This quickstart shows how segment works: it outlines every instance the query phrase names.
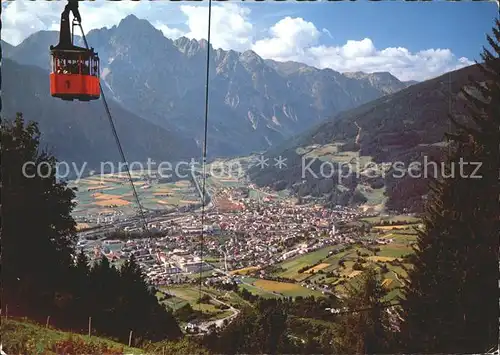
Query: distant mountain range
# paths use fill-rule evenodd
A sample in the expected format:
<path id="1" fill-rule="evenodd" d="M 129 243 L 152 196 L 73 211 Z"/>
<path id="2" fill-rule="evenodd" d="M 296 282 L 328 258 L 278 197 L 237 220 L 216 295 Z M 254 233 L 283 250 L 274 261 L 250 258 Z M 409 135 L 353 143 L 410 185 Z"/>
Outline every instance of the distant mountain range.
<path id="1" fill-rule="evenodd" d="M 394 168 L 386 169 L 384 177 L 367 175 L 365 164 L 371 161 L 380 172 L 388 166 L 382 163 L 399 161 L 407 165 L 413 161 L 422 161 L 423 157 L 440 160 L 444 151 L 444 133 L 451 128 L 448 116 L 450 111 L 463 117 L 464 107 L 456 102 L 457 94 L 471 75 L 480 79 L 480 73 L 474 65 L 422 83 L 400 81 L 389 73 L 339 73 L 329 69 L 320 70 L 301 63 L 264 60 L 251 50 L 241 53 L 210 48 L 210 74 L 208 156 L 233 156 L 265 151 L 266 157 L 286 157 L 286 166 L 277 169 L 272 163 L 265 170 L 254 166 L 249 175 L 255 183 L 279 189 L 287 188 L 296 192 L 301 198 L 320 197 L 331 204 L 365 204 L 376 208 L 385 190 L 386 205 L 389 209 L 419 211 L 427 192 L 427 180 L 407 177 L 393 178 Z M 86 39 L 99 53 L 101 60 L 101 79 L 128 159 L 143 161 L 147 159 L 175 161 L 200 157 L 203 132 L 206 56 L 207 42 L 180 38 L 174 41 L 166 38 L 148 22 L 131 15 L 112 28 L 89 31 Z M 118 152 L 101 102 L 66 102 L 50 97 L 48 78 L 49 61 L 48 46 L 58 42 L 58 32 L 41 31 L 34 34 L 15 47 L 2 42 L 3 72 L 2 80 L 3 118 L 14 117 L 16 111 L 23 112 L 26 119 L 39 121 L 45 144 L 53 149 L 59 159 L 97 165 L 100 161 L 119 160 Z M 304 162 L 316 158 L 309 168 L 317 172 L 324 161 L 332 161 L 337 169 L 344 163 L 362 162 L 359 174 L 339 179 L 302 177 Z"/>
<path id="2" fill-rule="evenodd" d="M 336 114 L 405 88 L 414 83 L 400 81 L 389 73 L 358 73 L 342 74 L 330 69 L 321 70 L 299 63 L 264 60 L 251 50 L 241 53 L 210 48 L 210 73 L 208 151 L 209 156 L 225 156 L 242 155 L 272 147 Z M 87 40 L 98 52 L 101 59 L 101 79 L 108 97 L 129 119 L 130 129 L 135 131 L 137 144 L 157 149 L 149 136 L 138 133 L 144 130 L 155 130 L 158 138 L 165 134 L 163 146 L 175 147 L 175 151 L 166 153 L 180 156 L 188 154 L 199 156 L 203 139 L 203 130 L 206 59 L 207 42 L 182 38 L 172 41 L 146 21 L 131 15 L 112 28 L 93 30 L 88 33 Z M 27 99 L 21 103 L 7 91 L 4 95 L 4 104 L 10 111 L 45 112 L 50 107 L 51 119 L 45 121 L 42 128 L 55 136 L 65 137 L 69 126 L 65 124 L 71 105 L 95 107 L 97 115 L 100 103 L 84 104 L 61 103 L 47 97 L 50 102 Z M 4 56 L 24 65 L 32 65 L 49 70 L 49 45 L 58 43 L 58 32 L 41 31 L 34 34 L 15 47 L 4 45 Z M 16 77 L 7 75 L 4 79 L 4 87 L 16 86 L 12 93 L 24 90 L 33 95 L 48 95 L 47 73 L 40 71 L 30 80 L 32 88 L 25 87 Z M 81 117 L 78 123 L 81 132 L 93 132 L 95 126 L 91 119 Z M 126 138 L 122 137 L 128 149 L 139 154 L 145 153 Z M 73 151 L 76 156 L 83 157 L 91 151 L 83 149 L 87 144 L 83 139 L 80 151 Z M 56 139 L 53 144 L 61 147 L 65 145 Z M 39 93 L 32 89 L 39 88 Z"/>
<path id="3" fill-rule="evenodd" d="M 375 195 L 381 195 L 385 188 L 387 199 L 387 207 L 396 210 L 420 211 L 427 192 L 427 180 L 423 178 L 414 178 L 406 174 L 400 178 L 401 172 L 396 173 L 395 166 L 382 170 L 384 161 L 389 163 L 400 162 L 406 169 L 412 161 L 424 163 L 424 156 L 428 162 L 441 161 L 445 150 L 444 134 L 448 131 L 454 131 L 448 116 L 453 113 L 459 120 L 464 118 L 466 113 L 464 104 L 459 99 L 459 92 L 469 81 L 471 77 L 480 82 L 482 75 L 477 66 L 471 66 L 410 87 L 341 113 L 317 125 L 306 132 L 286 141 L 265 153 L 271 164 L 267 168 L 255 167 L 250 170 L 250 177 L 258 185 L 264 185 L 279 189 L 290 188 L 302 196 L 322 197 L 333 204 L 362 204 Z M 342 164 L 351 163 L 353 167 L 351 176 L 338 180 L 340 173 L 324 178 L 320 173 L 323 161 L 329 161 L 339 172 Z M 272 157 L 286 158 L 286 167 L 274 167 Z M 369 175 L 368 162 L 374 162 L 381 173 Z M 361 78 L 368 75 L 356 73 L 349 75 Z M 312 176 L 311 171 L 319 177 Z"/>
<path id="4" fill-rule="evenodd" d="M 31 120 L 37 121 L 41 130 L 43 147 L 49 149 L 60 161 L 75 162 L 80 169 L 86 161 L 87 168 L 100 169 L 100 162 L 120 162 L 120 156 L 102 102 L 98 101 L 86 102 L 67 102 L 51 97 L 49 90 L 49 79 L 47 71 L 35 66 L 22 65 L 4 57 L 2 64 L 2 119 L 14 119 L 16 112 L 22 112 L 26 121 Z M 186 137 L 179 137 L 177 133 L 158 126 L 124 109 L 112 100 L 109 100 L 109 108 L 113 115 L 116 128 L 128 160 L 144 162 L 149 158 L 157 161 L 164 160 L 175 161 L 201 155 L 193 139 L 189 144 Z"/>

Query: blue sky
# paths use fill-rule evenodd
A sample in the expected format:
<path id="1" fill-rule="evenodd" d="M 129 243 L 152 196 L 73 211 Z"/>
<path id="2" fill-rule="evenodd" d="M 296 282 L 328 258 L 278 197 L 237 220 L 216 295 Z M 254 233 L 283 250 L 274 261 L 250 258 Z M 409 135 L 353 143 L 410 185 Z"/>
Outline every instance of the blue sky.
<path id="1" fill-rule="evenodd" d="M 388 71 L 402 80 L 424 80 L 473 63 L 478 58 L 482 47 L 485 43 L 485 33 L 490 33 L 494 18 L 498 13 L 498 3 L 465 1 L 457 2 L 434 1 L 430 2 L 415 2 L 393 1 L 371 2 L 361 0 L 354 2 L 278 2 L 214 2 L 212 22 L 212 43 L 214 47 L 242 51 L 252 49 L 262 57 L 282 61 L 290 60 L 299 61 L 320 68 L 331 68 L 340 72 L 357 71 L 373 72 L 378 71 Z M 93 2 L 81 2 L 80 9 L 86 30 L 116 25 L 129 13 L 146 19 L 168 37 L 174 39 L 183 36 L 197 39 L 206 38 L 207 18 L 207 5 L 196 2 L 142 1 L 138 2 L 125 1 L 116 2 L 97 0 Z M 15 45 L 34 32 L 45 29 L 57 29 L 61 10 L 66 1 L 57 2 L 16 0 L 8 4 L 4 3 L 2 39 Z"/>

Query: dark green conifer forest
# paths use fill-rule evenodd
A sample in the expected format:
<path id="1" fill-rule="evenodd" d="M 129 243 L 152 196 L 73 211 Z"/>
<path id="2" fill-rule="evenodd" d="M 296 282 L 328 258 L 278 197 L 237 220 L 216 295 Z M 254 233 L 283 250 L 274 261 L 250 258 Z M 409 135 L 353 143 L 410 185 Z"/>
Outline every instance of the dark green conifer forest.
<path id="1" fill-rule="evenodd" d="M 450 116 L 459 133 L 448 136 L 451 146 L 447 160 L 447 179 L 438 178 L 431 182 L 431 191 L 424 216 L 425 229 L 419 236 L 413 270 L 409 275 L 409 283 L 404 292 L 403 309 L 402 350 L 411 352 L 442 353 L 480 353 L 498 345 L 499 315 L 499 296 L 500 184 L 500 23 L 497 19 L 493 34 L 487 38 L 492 50 L 485 49 L 481 57 L 483 61 L 480 67 L 488 80 L 484 82 L 473 82 L 461 91 L 465 99 L 460 104 L 466 104 L 471 117 L 466 124 L 458 124 L 456 117 Z M 470 163 L 464 166 L 462 175 L 459 165 L 461 161 Z"/>

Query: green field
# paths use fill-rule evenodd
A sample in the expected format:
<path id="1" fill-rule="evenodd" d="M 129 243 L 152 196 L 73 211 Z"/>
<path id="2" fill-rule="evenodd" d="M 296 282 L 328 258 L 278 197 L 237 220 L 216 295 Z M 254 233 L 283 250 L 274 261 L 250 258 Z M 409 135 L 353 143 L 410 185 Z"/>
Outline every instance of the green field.
<path id="1" fill-rule="evenodd" d="M 411 249 L 407 246 L 400 244 L 393 244 L 389 245 L 381 246 L 381 251 L 376 255 L 381 256 L 399 258 L 411 252 Z"/>
<path id="2" fill-rule="evenodd" d="M 405 215 L 399 215 L 395 216 L 381 216 L 371 217 L 360 219 L 373 225 L 377 225 L 380 224 L 385 221 L 389 222 L 393 222 L 393 223 L 405 221 L 412 223 L 418 223 L 421 221 L 419 218 L 411 216 Z"/>
<path id="3" fill-rule="evenodd" d="M 323 296 L 321 292 L 306 288 L 297 283 L 280 282 L 268 280 L 252 278 L 245 278 L 244 281 L 251 285 L 240 284 L 239 287 L 246 289 L 251 293 L 265 298 L 271 298 L 292 297 L 303 296 L 301 297 L 312 296 L 321 297 Z"/>
<path id="4" fill-rule="evenodd" d="M 239 157 L 231 159 L 218 159 L 206 165 L 206 170 L 209 176 L 206 180 L 208 186 L 217 188 L 228 187 L 241 187 L 246 186 L 244 178 L 252 159 L 252 157 Z"/>
<path id="5" fill-rule="evenodd" d="M 219 178 L 214 176 L 210 176 L 206 178 L 207 187 L 210 188 L 222 188 L 227 187 L 225 188 L 234 187 L 244 187 L 245 183 L 241 181 L 235 180 L 228 177 L 227 179 L 223 178 Z"/>
<path id="6" fill-rule="evenodd" d="M 200 276 L 200 273 L 192 273 L 188 275 L 187 274 L 188 279 L 193 280 L 195 279 L 199 280 L 201 276 L 202 280 L 203 279 L 212 276 L 213 272 L 213 270 L 207 270 L 202 272 Z M 218 263 L 211 263 L 211 265 L 216 266 L 217 266 Z"/>
<path id="7" fill-rule="evenodd" d="M 240 284 L 239 287 L 241 289 L 245 289 L 251 293 L 251 294 L 264 298 L 278 298 L 282 297 L 279 294 L 262 290 L 255 287 L 246 285 L 244 284 Z"/>
<path id="8" fill-rule="evenodd" d="M 190 303 L 194 311 L 200 311 L 208 315 L 208 320 L 222 319 L 233 313 L 227 310 L 221 310 L 214 307 L 217 303 L 213 300 L 210 304 L 202 303 L 196 303 L 200 295 L 198 285 L 184 285 L 178 286 L 161 287 L 159 288 L 163 291 L 176 296 L 161 302 L 175 311 L 188 303 Z M 223 293 L 212 288 L 202 287 L 202 295 L 207 293 L 218 298 L 222 297 Z"/>
<path id="9" fill-rule="evenodd" d="M 289 200 L 291 196 L 290 197 L 290 192 L 287 190 L 283 190 L 276 192 L 272 194 L 257 190 L 253 189 L 249 189 L 249 198 L 252 199 L 257 200 L 261 200 L 265 197 L 267 196 L 271 196 L 276 199 L 279 200 Z"/>
<path id="10" fill-rule="evenodd" d="M 387 240 L 390 244 L 374 244 L 369 247 L 381 249 L 377 251 L 368 249 L 368 246 L 364 246 L 360 243 L 347 246 L 347 250 L 328 256 L 328 252 L 340 247 L 329 247 L 285 261 L 276 265 L 285 269 L 284 271 L 276 270 L 274 275 L 291 279 L 301 282 L 306 281 L 316 286 L 323 285 L 335 286 L 336 291 L 342 293 L 346 291 L 344 284 L 355 284 L 364 271 L 352 269 L 357 261 L 361 263 L 363 269 L 370 267 L 380 270 L 384 264 L 388 271 L 382 275 L 383 280 L 388 279 L 384 284 L 389 292 L 388 298 L 393 297 L 398 294 L 401 284 L 400 280 L 408 276 L 404 268 L 408 269 L 412 266 L 403 262 L 403 256 L 413 253 L 412 244 L 417 240 L 417 233 L 414 228 L 418 227 L 418 219 L 406 216 L 393 216 L 384 219 L 395 222 L 406 221 L 414 222 L 414 224 L 377 227 L 381 220 L 381 217 L 367 218 L 363 220 L 372 226 L 372 230 L 367 234 L 365 240 Z M 298 270 L 319 262 L 323 265 L 312 274 L 308 270 L 299 274 Z"/>
<path id="11" fill-rule="evenodd" d="M 296 153 L 302 155 L 306 158 L 317 158 L 323 161 L 327 161 L 345 164 L 350 164 L 351 171 L 355 172 L 359 171 L 363 171 L 367 164 L 372 162 L 372 156 L 360 156 L 359 152 L 349 151 L 339 151 L 339 147 L 344 143 L 336 142 L 335 143 L 329 144 L 305 147 L 296 149 Z"/>
<path id="12" fill-rule="evenodd" d="M 75 217 L 84 216 L 89 213 L 100 213 L 105 212 L 110 213 L 118 211 L 126 215 L 134 215 L 136 212 L 136 203 L 130 183 L 127 179 L 113 175 L 103 175 L 101 176 L 93 176 L 76 181 L 70 182 L 69 186 L 78 188 L 75 199 L 77 206 L 73 213 Z M 142 188 L 145 182 L 136 177 L 133 178 L 137 193 L 143 207 L 152 210 L 162 210 L 171 209 L 186 205 L 199 203 L 199 196 L 195 187 L 190 180 L 182 180 L 177 182 L 152 184 L 149 189 Z"/>
<path id="13" fill-rule="evenodd" d="M 303 280 L 310 276 L 309 274 L 299 273 L 298 274 L 298 270 L 306 266 L 314 264 L 318 262 L 322 259 L 328 256 L 329 251 L 339 248 L 335 246 L 329 246 L 324 248 L 323 248 L 307 254 L 294 257 L 276 265 L 286 270 L 281 272 L 280 272 L 275 275 L 276 276 L 293 279 L 299 281 Z"/>
<path id="14" fill-rule="evenodd" d="M 373 206 L 380 205 L 384 205 L 389 197 L 385 196 L 385 187 L 378 189 L 373 189 L 369 186 L 367 185 L 363 185 L 359 184 L 356 189 L 362 193 L 367 199 L 366 205 Z"/>

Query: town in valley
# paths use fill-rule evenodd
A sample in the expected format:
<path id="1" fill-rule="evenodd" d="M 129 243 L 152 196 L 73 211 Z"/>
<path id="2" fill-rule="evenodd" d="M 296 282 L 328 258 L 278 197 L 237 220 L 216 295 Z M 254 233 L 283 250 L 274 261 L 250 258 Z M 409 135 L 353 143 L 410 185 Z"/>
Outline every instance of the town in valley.
<path id="1" fill-rule="evenodd" d="M 77 207 L 74 213 L 78 231 L 77 249 L 82 250 L 94 261 L 104 256 L 117 268 L 133 254 L 139 263 L 149 283 L 157 288 L 159 301 L 179 313 L 188 303 L 196 314 L 186 318 L 185 329 L 192 332 L 207 331 L 210 325 L 223 326 L 238 314 L 238 295 L 220 291 L 222 286 L 264 297 L 318 297 L 341 296 L 345 289 L 342 284 L 354 282 L 368 265 L 382 269 L 385 277 L 383 284 L 389 289 L 388 297 L 395 297 L 410 265 L 409 259 L 420 225 L 418 219 L 411 215 L 382 215 L 372 208 L 363 209 L 339 206 L 327 208 L 314 199 L 300 201 L 290 193 L 258 187 L 244 179 L 207 176 L 206 182 L 205 207 L 202 202 L 201 175 L 166 182 L 154 177 L 132 172 L 133 181 L 145 214 L 144 219 L 138 211 L 128 177 L 123 173 L 90 176 L 72 183 L 77 189 L 76 197 Z M 199 303 L 200 289 L 212 299 L 207 304 Z M 149 237 L 144 236 L 143 230 L 148 230 Z"/>

